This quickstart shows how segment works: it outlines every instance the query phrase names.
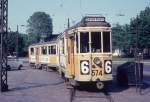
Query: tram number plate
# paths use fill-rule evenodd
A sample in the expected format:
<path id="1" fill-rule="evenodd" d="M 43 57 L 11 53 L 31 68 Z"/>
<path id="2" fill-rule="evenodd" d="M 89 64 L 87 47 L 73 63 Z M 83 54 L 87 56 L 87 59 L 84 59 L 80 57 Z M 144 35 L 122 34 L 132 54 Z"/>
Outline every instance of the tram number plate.
<path id="1" fill-rule="evenodd" d="M 92 76 L 102 76 L 102 70 L 92 70 Z"/>

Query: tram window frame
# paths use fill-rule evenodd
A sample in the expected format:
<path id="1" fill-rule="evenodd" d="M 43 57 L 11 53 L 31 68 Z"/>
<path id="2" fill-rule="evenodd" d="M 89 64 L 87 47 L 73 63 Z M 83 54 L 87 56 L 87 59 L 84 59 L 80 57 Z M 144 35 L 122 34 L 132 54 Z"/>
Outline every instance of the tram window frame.
<path id="1" fill-rule="evenodd" d="M 41 55 L 47 55 L 47 46 L 42 46 L 41 49 Z"/>
<path id="2" fill-rule="evenodd" d="M 103 52 L 106 53 L 111 52 L 111 33 L 109 32 L 103 32 Z M 108 35 L 109 33 L 109 37 Z"/>
<path id="3" fill-rule="evenodd" d="M 51 54 L 57 55 L 56 54 L 56 45 L 52 45 L 51 48 Z"/>
<path id="4" fill-rule="evenodd" d="M 73 32 L 69 37 L 68 41 L 69 39 L 71 44 L 70 47 L 71 49 L 71 53 L 74 53 L 75 49 L 75 34 Z"/>
<path id="5" fill-rule="evenodd" d="M 35 51 L 34 52 L 35 49 L 34 48 L 30 48 L 30 54 L 33 55 L 34 55 Z"/>
<path id="6" fill-rule="evenodd" d="M 80 52 L 79 51 L 79 44 L 78 46 L 79 42 L 78 33 L 75 34 L 76 46 L 76 53 Z"/>
<path id="7" fill-rule="evenodd" d="M 101 53 L 102 52 L 101 48 L 102 50 L 101 40 L 102 42 L 101 36 L 101 32 L 91 32 L 91 52 L 94 53 Z"/>
<path id="8" fill-rule="evenodd" d="M 89 41 L 89 36 L 90 38 L 89 34 L 91 33 L 87 32 L 80 32 L 80 53 L 89 53 L 90 52 Z M 87 34 L 87 35 L 86 36 L 86 34 Z"/>
<path id="9" fill-rule="evenodd" d="M 51 52 L 51 46 L 48 46 L 48 53 L 50 56 Z"/>

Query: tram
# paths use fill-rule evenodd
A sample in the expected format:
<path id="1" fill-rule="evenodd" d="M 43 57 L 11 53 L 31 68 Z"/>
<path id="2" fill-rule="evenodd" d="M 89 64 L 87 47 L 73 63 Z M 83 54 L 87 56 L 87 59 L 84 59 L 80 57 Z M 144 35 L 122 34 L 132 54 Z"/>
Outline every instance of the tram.
<path id="1" fill-rule="evenodd" d="M 97 16 L 86 16 L 82 18 L 80 22 L 71 27 L 70 27 L 60 34 L 58 36 L 55 40 L 47 42 L 34 44 L 29 46 L 29 59 L 30 65 L 35 67 L 37 68 L 41 68 L 42 66 L 51 67 L 55 67 L 59 71 L 60 75 L 65 77 L 67 85 L 76 86 L 80 85 L 80 83 L 95 83 L 95 84 L 99 90 L 100 89 L 104 88 L 105 84 L 106 83 L 112 81 L 112 41 L 111 30 L 111 26 L 105 19 L 105 17 Z"/>

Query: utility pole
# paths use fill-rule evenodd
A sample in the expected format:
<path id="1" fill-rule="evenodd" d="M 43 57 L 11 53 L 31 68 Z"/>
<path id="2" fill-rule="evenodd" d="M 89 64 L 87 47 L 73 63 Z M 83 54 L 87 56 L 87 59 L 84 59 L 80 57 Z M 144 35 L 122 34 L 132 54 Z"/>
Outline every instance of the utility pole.
<path id="1" fill-rule="evenodd" d="M 1 92 L 8 91 L 7 78 L 7 41 L 8 25 L 8 0 L 0 0 L 0 88 Z"/>
<path id="2" fill-rule="evenodd" d="M 139 91 L 137 92 L 141 92 L 141 87 L 143 83 L 143 63 L 141 62 L 143 58 L 143 55 L 141 51 L 140 53 L 139 42 L 139 33 L 140 35 L 139 30 L 141 30 L 143 29 L 140 29 L 138 25 L 137 24 L 135 31 L 136 29 L 136 42 L 135 57 L 135 74 L 136 88 L 136 92 Z M 138 23 L 140 22 L 138 21 L 137 21 Z"/>
<path id="3" fill-rule="evenodd" d="M 18 46 L 19 42 L 18 44 L 19 38 L 19 26 L 17 25 L 16 38 L 17 36 L 16 41 L 16 58 L 18 61 Z"/>
<path id="4" fill-rule="evenodd" d="M 68 25 L 67 25 L 69 29 L 70 25 L 70 22 L 68 17 Z"/>

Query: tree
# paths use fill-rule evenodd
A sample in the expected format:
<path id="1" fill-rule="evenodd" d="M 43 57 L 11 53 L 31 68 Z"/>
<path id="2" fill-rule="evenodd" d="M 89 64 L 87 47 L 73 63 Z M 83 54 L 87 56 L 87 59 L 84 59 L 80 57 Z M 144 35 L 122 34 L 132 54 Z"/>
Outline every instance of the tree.
<path id="1" fill-rule="evenodd" d="M 148 7 L 146 7 L 145 10 L 141 11 L 139 15 L 136 16 L 136 18 L 131 19 L 130 26 L 132 33 L 134 33 L 134 37 L 136 37 L 137 32 L 138 34 L 138 40 L 139 44 L 138 42 L 138 47 L 143 50 L 145 48 L 149 48 L 150 46 L 150 8 Z"/>
<path id="2" fill-rule="evenodd" d="M 17 36 L 15 32 L 10 32 L 9 31 L 7 40 L 8 46 L 8 54 L 13 55 L 13 52 L 16 52 L 16 40 L 13 40 L 17 38 Z"/>
<path id="3" fill-rule="evenodd" d="M 32 43 L 35 42 L 39 42 L 41 38 L 43 38 L 50 37 L 52 34 L 53 28 L 52 23 L 52 19 L 49 15 L 44 12 L 35 12 L 35 14 L 34 12 L 32 16 L 29 16 L 31 17 L 27 20 L 28 26 L 26 27 L 28 27 L 27 31 L 29 35 L 29 39 L 30 39 Z"/>
<path id="4" fill-rule="evenodd" d="M 136 43 L 137 35 L 138 33 L 138 48 L 142 50 L 143 51 L 145 49 L 149 50 L 148 52 L 150 52 L 150 24 L 150 8 L 148 7 L 146 7 L 145 10 L 141 11 L 139 15 L 138 15 L 134 18 L 132 18 L 129 25 L 125 24 L 127 25 L 123 25 L 115 24 L 117 25 L 112 28 L 112 35 L 113 49 L 119 49 L 123 50 L 126 54 L 136 47 Z M 132 52 L 133 54 L 133 51 Z"/>
<path id="5" fill-rule="evenodd" d="M 27 49 L 28 43 L 27 44 L 28 39 L 26 38 L 29 37 L 25 34 L 18 34 L 18 53 L 19 56 L 24 56 L 22 55 L 28 51 Z M 9 31 L 7 40 L 8 44 L 8 54 L 13 55 L 14 55 L 14 52 L 16 52 L 16 47 L 17 41 L 16 43 L 17 40 L 14 39 L 17 39 L 17 32 L 10 32 Z"/>
<path id="6" fill-rule="evenodd" d="M 131 38 L 132 35 L 130 33 L 130 26 L 128 25 L 127 24 L 122 26 L 123 25 L 116 24 L 112 29 L 112 37 L 113 49 L 119 49 L 125 51 L 129 49 L 130 49 L 130 48 L 132 45 L 132 36 Z"/>
<path id="7" fill-rule="evenodd" d="M 20 53 L 18 54 L 21 56 L 27 56 L 28 52 L 29 40 L 29 38 L 27 34 L 20 34 L 20 38 L 22 39 L 19 40 L 19 49 L 22 49 Z M 23 44 L 20 45 L 21 42 Z"/>

